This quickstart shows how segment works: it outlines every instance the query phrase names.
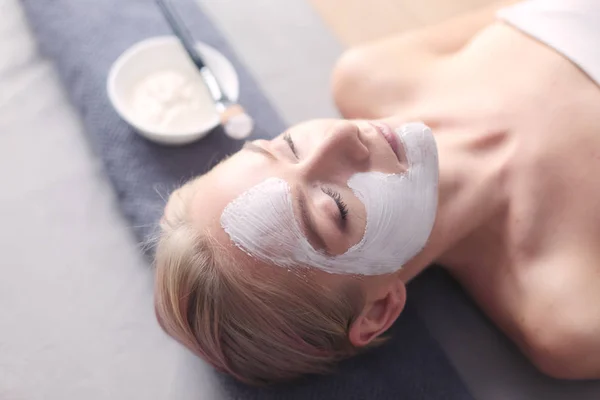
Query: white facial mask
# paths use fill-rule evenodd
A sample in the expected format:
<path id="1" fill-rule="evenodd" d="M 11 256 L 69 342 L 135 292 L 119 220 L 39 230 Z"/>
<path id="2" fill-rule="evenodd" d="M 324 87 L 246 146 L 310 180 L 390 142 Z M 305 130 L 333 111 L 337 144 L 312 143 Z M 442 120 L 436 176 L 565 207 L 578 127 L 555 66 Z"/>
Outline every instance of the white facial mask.
<path id="1" fill-rule="evenodd" d="M 330 256 L 315 250 L 304 235 L 295 216 L 289 184 L 280 178 L 270 178 L 246 191 L 226 207 L 221 217 L 221 225 L 236 245 L 250 255 L 266 262 L 289 268 L 297 266 L 309 266 L 331 273 L 345 274 L 376 275 L 391 273 L 399 269 L 425 246 L 434 224 L 438 197 L 438 159 L 435 141 L 429 128 L 419 122 L 403 126 L 395 132 L 406 152 L 409 166 L 408 171 L 402 174 L 386 174 L 378 172 L 357 173 L 349 179 L 348 185 L 365 206 L 367 218 L 363 239 L 342 255 Z"/>

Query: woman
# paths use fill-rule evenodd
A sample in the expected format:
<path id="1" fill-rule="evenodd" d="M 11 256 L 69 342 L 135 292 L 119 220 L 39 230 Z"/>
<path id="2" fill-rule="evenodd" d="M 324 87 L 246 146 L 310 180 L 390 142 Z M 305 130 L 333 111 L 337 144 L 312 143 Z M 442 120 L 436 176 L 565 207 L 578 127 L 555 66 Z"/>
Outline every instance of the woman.
<path id="1" fill-rule="evenodd" d="M 157 254 L 156 312 L 163 329 L 217 368 L 250 383 L 286 380 L 307 373 L 325 372 L 339 360 L 377 343 L 405 306 L 405 284 L 435 261 L 445 267 L 493 320 L 543 372 L 555 377 L 570 379 L 600 378 L 600 266 L 600 221 L 599 212 L 600 184 L 593 173 L 600 168 L 600 54 L 595 42 L 600 35 L 600 6 L 592 0 L 528 1 L 504 8 L 493 7 L 438 26 L 348 51 L 334 71 L 334 97 L 345 120 L 317 120 L 294 126 L 273 141 L 256 141 L 173 194 L 166 207 Z"/>

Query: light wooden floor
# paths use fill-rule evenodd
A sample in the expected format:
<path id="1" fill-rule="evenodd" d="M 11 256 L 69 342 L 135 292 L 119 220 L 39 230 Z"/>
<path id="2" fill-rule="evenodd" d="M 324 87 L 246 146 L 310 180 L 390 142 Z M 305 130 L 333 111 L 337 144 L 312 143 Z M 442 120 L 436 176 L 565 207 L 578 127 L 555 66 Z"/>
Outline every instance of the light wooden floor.
<path id="1" fill-rule="evenodd" d="M 343 44 L 350 46 L 396 33 L 435 23 L 464 12 L 494 3 L 494 0 L 308 0 Z"/>

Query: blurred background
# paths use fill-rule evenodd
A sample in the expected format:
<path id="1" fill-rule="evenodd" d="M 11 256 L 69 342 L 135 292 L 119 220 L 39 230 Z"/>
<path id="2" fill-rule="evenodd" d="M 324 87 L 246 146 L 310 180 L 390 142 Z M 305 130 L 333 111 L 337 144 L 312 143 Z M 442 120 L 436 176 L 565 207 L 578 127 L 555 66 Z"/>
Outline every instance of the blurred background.
<path id="1" fill-rule="evenodd" d="M 342 43 L 347 46 L 351 46 L 439 22 L 457 15 L 495 3 L 491 0 L 375 0 L 371 1 L 359 0 L 308 0 L 325 23 Z"/>

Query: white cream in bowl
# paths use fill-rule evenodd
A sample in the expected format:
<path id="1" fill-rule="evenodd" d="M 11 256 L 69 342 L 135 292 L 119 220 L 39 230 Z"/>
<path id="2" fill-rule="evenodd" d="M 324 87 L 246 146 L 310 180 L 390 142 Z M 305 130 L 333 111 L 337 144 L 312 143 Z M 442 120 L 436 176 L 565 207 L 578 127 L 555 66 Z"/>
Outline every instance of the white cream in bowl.
<path id="1" fill-rule="evenodd" d="M 190 61 L 177 38 L 169 36 L 148 39 L 135 45 L 123 53 L 111 69 L 107 84 L 108 95 L 113 106 L 120 116 L 146 138 L 159 143 L 173 145 L 190 143 L 203 137 L 220 123 L 219 117 L 212 99 L 194 64 Z M 225 93 L 235 102 L 239 94 L 239 86 L 237 74 L 229 61 L 215 49 L 199 42 L 196 47 L 221 84 Z"/>

